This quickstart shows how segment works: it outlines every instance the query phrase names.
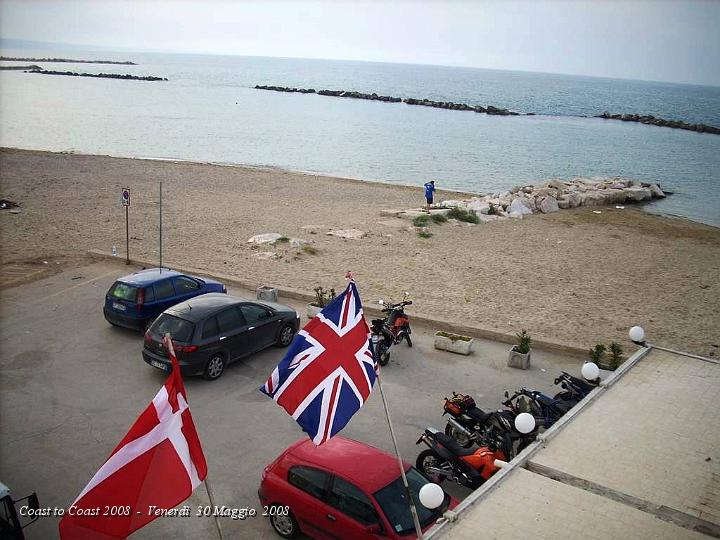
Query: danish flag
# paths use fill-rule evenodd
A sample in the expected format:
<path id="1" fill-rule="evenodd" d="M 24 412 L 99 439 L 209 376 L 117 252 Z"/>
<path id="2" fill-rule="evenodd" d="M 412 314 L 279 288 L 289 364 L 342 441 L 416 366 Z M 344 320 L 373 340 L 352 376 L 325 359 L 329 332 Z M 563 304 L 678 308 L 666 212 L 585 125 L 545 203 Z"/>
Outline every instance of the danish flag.
<path id="1" fill-rule="evenodd" d="M 333 300 L 299 332 L 286 355 L 272 373 L 260 391 L 268 395 L 288 412 L 300 425 L 316 445 L 320 445 L 341 430 L 369 397 L 376 379 L 376 364 L 371 346 L 369 328 L 364 318 L 359 295 L 355 283 L 351 280 L 345 291 Z"/>
<path id="2" fill-rule="evenodd" d="M 158 393 L 113 452 L 66 512 L 59 525 L 61 540 L 123 538 L 155 519 L 158 513 L 149 511 L 150 506 L 160 509 L 171 509 L 189 497 L 207 475 L 207 466 L 189 408 L 183 382 L 170 338 L 167 334 L 163 340 L 172 362 L 172 372 Z"/>

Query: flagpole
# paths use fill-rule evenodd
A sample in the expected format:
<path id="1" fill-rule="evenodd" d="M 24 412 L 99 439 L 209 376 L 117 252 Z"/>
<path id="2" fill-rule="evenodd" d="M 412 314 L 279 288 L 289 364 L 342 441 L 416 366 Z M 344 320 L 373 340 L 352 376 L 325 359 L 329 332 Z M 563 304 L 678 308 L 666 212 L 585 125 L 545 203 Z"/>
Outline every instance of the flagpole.
<path id="1" fill-rule="evenodd" d="M 405 490 L 408 500 L 418 540 L 423 540 L 422 530 L 420 525 L 416 507 L 410 492 L 409 486 L 405 472 L 403 462 L 400 454 L 390 416 L 385 396 L 384 394 L 379 371 L 378 370 L 376 377 L 386 415 L 386 417 L 398 461 Z"/>
<path id="2" fill-rule="evenodd" d="M 216 526 L 220 540 L 224 540 L 224 538 L 220 522 L 216 512 L 215 511 L 216 507 L 214 497 L 210 485 L 208 476 L 206 475 L 204 481 L 206 489 L 208 495 L 215 519 Z"/>

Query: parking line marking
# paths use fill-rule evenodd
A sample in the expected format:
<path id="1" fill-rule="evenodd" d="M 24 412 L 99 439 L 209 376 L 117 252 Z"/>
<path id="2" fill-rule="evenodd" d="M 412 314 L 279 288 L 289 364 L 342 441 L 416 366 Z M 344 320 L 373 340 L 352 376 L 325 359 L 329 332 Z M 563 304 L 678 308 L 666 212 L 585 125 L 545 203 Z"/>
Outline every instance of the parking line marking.
<path id="1" fill-rule="evenodd" d="M 59 291 L 53 293 L 42 298 L 34 300 L 30 302 L 26 303 L 26 305 L 33 305 L 45 302 L 49 299 L 60 295 L 72 290 L 102 279 L 112 274 L 117 274 L 117 270 L 113 270 L 106 273 L 91 279 L 76 284 L 72 286 Z"/>

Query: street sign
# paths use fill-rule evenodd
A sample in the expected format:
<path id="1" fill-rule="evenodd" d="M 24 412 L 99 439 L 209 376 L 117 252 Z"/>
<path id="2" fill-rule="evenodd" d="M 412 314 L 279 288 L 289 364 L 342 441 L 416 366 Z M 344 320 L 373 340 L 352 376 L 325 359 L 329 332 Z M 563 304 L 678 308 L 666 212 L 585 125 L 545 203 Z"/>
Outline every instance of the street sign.
<path id="1" fill-rule="evenodd" d="M 122 202 L 122 206 L 127 207 L 131 206 L 130 205 L 130 193 L 129 188 L 123 188 L 122 191 L 121 200 Z"/>

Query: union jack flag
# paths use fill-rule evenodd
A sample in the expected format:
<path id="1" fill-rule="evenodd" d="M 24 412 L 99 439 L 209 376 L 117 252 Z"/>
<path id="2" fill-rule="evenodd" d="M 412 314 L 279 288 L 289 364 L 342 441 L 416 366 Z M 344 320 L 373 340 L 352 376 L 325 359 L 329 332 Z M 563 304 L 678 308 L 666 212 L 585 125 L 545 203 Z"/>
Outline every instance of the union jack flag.
<path id="1" fill-rule="evenodd" d="M 332 301 L 298 333 L 285 356 L 260 390 L 282 406 L 300 425 L 316 445 L 322 444 L 342 429 L 368 398 L 375 382 L 377 367 L 371 346 L 369 328 L 364 318 L 360 298 L 355 284 L 351 281 L 345 291 Z"/>

